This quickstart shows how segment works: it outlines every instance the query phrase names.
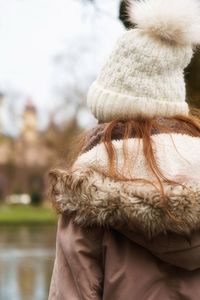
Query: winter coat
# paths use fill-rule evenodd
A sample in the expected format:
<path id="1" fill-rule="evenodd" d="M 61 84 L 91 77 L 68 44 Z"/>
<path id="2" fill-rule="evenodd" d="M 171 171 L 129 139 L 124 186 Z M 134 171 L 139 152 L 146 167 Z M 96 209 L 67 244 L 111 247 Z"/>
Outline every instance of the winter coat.
<path id="1" fill-rule="evenodd" d="M 133 135 L 126 143 L 129 155 L 133 155 L 133 165 L 126 166 L 123 154 L 123 144 L 121 139 L 124 125 L 119 125 L 112 135 L 113 143 L 117 159 L 117 167 L 125 172 L 131 171 L 135 178 L 143 178 L 146 182 L 140 180 L 132 182 L 116 181 L 107 176 L 108 163 L 105 147 L 101 142 L 101 138 L 104 125 L 100 125 L 92 133 L 85 148 L 74 164 L 72 170 L 56 170 L 54 174 L 55 178 L 55 204 L 61 214 L 58 225 L 56 256 L 50 291 L 49 300 L 200 300 L 200 187 L 199 183 L 200 173 L 200 138 L 189 135 L 187 130 L 175 121 L 160 119 L 160 122 L 168 122 L 169 132 L 157 132 L 152 129 L 152 137 L 154 150 L 159 167 L 167 178 L 178 181 L 180 185 L 163 183 L 169 210 L 173 214 L 173 219 L 163 208 L 160 191 L 150 184 L 147 180 L 155 181 L 154 176 L 147 166 L 143 151 L 143 143 Z M 134 161 L 134 153 L 138 154 Z"/>

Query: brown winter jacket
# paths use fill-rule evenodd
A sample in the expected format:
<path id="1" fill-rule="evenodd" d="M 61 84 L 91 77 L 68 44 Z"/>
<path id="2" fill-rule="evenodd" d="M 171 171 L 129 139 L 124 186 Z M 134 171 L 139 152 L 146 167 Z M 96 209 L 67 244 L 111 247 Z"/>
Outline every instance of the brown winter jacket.
<path id="1" fill-rule="evenodd" d="M 159 167 L 168 178 L 179 181 L 180 185 L 167 184 L 163 183 L 168 200 L 168 208 L 175 218 L 171 218 L 162 208 L 160 192 L 152 185 L 140 181 L 130 182 L 115 181 L 106 176 L 107 166 L 107 158 L 105 148 L 100 139 L 102 125 L 91 136 L 88 144 L 73 166 L 72 170 L 57 170 L 53 172 L 55 179 L 54 187 L 56 206 L 61 214 L 58 225 L 56 256 L 49 297 L 50 300 L 200 300 L 200 187 L 199 183 L 200 173 L 200 138 L 186 134 L 183 127 L 170 123 L 171 133 L 159 132 L 152 132 L 152 138 Z M 133 159 L 134 164 L 123 171 L 134 169 L 134 177 L 154 181 L 153 175 L 146 166 L 141 141 L 136 138 L 130 138 L 128 142 L 128 150 L 130 155 L 137 153 L 137 160 Z M 122 153 L 122 145 L 120 137 L 121 125 L 113 136 L 113 142 L 117 159 L 117 167 L 121 169 L 124 164 Z"/>

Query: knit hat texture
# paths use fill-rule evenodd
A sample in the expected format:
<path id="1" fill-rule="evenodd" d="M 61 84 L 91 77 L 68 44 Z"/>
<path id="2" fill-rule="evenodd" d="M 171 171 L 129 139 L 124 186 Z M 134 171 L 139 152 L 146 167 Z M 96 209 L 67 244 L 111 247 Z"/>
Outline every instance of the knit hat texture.
<path id="1" fill-rule="evenodd" d="M 89 90 L 87 100 L 88 105 L 95 117 L 102 122 L 108 122 L 115 119 L 126 120 L 131 119 L 139 115 L 146 116 L 171 116 L 179 114 L 187 115 L 189 110 L 186 101 L 186 93 L 184 77 L 184 70 L 190 62 L 193 54 L 193 48 L 200 43 L 200 0 L 134 0 L 130 2 L 128 19 L 136 27 L 126 32 L 119 40 L 108 60 L 97 79 L 92 85 Z"/>

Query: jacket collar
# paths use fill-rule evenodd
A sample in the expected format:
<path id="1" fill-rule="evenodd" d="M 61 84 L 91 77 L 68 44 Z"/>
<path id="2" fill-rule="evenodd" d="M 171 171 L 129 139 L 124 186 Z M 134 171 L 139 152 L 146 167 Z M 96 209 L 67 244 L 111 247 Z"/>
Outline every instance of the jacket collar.
<path id="1" fill-rule="evenodd" d="M 188 234 L 192 231 L 200 228 L 200 185 L 198 184 L 200 172 L 200 159 L 197 154 L 200 153 L 200 139 L 184 135 L 178 134 L 169 135 L 165 134 L 161 134 L 154 137 L 154 142 L 156 146 L 158 159 L 164 172 L 172 179 L 179 179 L 181 184 L 177 185 L 164 184 L 164 189 L 168 202 L 168 210 L 169 214 L 167 214 L 163 207 L 162 196 L 158 188 L 153 185 L 140 180 L 131 182 L 116 181 L 108 177 L 106 168 L 107 164 L 105 151 L 102 144 L 97 145 L 90 150 L 79 157 L 70 171 L 64 170 L 57 170 L 50 172 L 54 178 L 54 191 L 55 199 L 54 203 L 58 211 L 73 216 L 75 222 L 80 225 L 85 226 L 110 226 L 114 228 L 126 227 L 137 232 L 141 232 L 147 236 L 152 237 L 164 232 L 171 231 L 180 234 Z M 144 158 L 142 155 L 142 144 L 138 154 L 140 167 L 136 167 L 136 179 L 142 178 L 154 181 L 151 172 L 145 169 Z M 119 167 L 123 164 L 121 146 L 122 148 L 122 141 L 113 141 L 118 159 Z M 128 144 L 131 152 L 138 146 L 137 139 L 129 139 Z"/>

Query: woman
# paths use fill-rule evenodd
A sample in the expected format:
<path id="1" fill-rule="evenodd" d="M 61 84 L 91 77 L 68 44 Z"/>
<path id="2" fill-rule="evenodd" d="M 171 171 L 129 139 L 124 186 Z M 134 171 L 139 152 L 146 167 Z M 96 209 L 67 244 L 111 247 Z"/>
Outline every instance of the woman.
<path id="1" fill-rule="evenodd" d="M 200 6 L 198 0 L 144 0 L 134 2 L 130 5 L 129 18 L 136 28 L 129 30 L 119 41 L 100 75 L 90 88 L 88 96 L 88 105 L 99 122 L 98 126 L 86 134 L 80 153 L 71 167 L 51 171 L 52 191 L 55 206 L 60 215 L 58 226 L 56 259 L 52 279 L 49 300 L 134 300 L 160 300 L 181 299 L 200 300 L 200 294 L 200 155 L 200 122 L 190 114 L 185 98 L 185 87 L 183 71 L 192 58 L 194 46 L 200 43 Z"/>

